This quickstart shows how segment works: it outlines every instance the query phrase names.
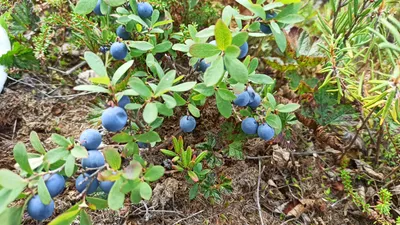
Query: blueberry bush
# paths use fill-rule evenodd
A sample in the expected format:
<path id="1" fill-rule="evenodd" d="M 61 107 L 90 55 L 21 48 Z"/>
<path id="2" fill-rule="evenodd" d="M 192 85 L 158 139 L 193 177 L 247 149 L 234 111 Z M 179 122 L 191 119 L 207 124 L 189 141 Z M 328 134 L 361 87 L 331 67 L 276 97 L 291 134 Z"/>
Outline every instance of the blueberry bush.
<path id="1" fill-rule="evenodd" d="M 4 224 L 24 224 L 27 218 L 53 225 L 66 224 L 92 224 L 92 211 L 108 209 L 121 212 L 127 207 L 146 208 L 145 221 L 149 220 L 149 204 L 164 183 L 172 177 L 185 183 L 184 197 L 189 203 L 201 199 L 214 206 L 228 207 L 229 201 L 237 190 L 237 174 L 226 172 L 226 168 L 244 161 L 258 160 L 258 173 L 253 171 L 256 186 L 255 197 L 258 220 L 248 224 L 274 224 L 266 219 L 266 212 L 284 223 L 307 224 L 313 223 L 307 213 L 312 210 L 324 213 L 347 201 L 357 216 L 364 216 L 366 221 L 377 224 L 396 224 L 399 220 L 398 200 L 399 126 L 400 38 L 399 5 L 396 1 L 374 0 L 336 0 L 303 2 L 299 0 L 173 1 L 100 0 L 56 1 L 46 0 L 44 4 L 23 0 L 14 2 L 0 1 L 0 25 L 6 29 L 12 43 L 12 50 L 0 56 L 0 64 L 8 68 L 8 79 L 33 87 L 25 79 L 27 71 L 47 72 L 54 62 L 67 65 L 53 40 L 59 35 L 82 52 L 83 66 L 94 73 L 84 84 L 72 82 L 74 94 L 96 96 L 97 106 L 91 105 L 91 115 L 83 119 L 91 128 L 77 128 L 80 137 L 54 132 L 45 144 L 36 130 L 29 131 L 29 141 L 18 141 L 13 147 L 14 169 L 0 168 L 0 218 Z M 322 191 L 309 198 L 304 197 L 304 183 L 314 179 L 314 169 L 322 181 L 315 182 Z M 288 201 L 273 210 L 260 203 L 260 198 L 283 198 L 282 189 L 289 194 Z M 74 205 L 60 212 L 56 199 L 64 197 L 66 189 L 76 192 Z M 311 156 L 316 167 L 309 169 L 309 161 L 301 164 L 299 157 Z M 266 175 L 261 164 L 267 160 L 272 175 Z M 222 224 L 242 224 L 226 218 Z M 374 193 L 366 199 L 365 185 Z M 162 158 L 161 162 L 152 158 L 151 153 Z M 63 72 L 70 80 L 73 72 Z M 202 224 L 218 224 L 205 219 Z M 325 224 L 319 216 L 314 222 Z M 62 85 L 66 85 L 66 78 L 60 78 Z M 274 183 L 282 178 L 281 187 Z M 179 224 L 189 216 L 172 224 Z"/>

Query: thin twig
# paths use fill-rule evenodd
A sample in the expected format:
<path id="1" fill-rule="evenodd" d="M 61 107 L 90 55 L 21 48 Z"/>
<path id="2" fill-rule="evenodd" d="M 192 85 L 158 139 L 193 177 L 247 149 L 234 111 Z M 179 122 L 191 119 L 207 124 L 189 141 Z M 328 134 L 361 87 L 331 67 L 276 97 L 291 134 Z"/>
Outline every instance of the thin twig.
<path id="1" fill-rule="evenodd" d="M 53 67 L 48 67 L 48 69 L 56 71 L 65 75 L 69 75 L 81 67 L 86 64 L 86 61 L 83 61 L 73 67 L 66 71 L 61 70 Z"/>
<path id="2" fill-rule="evenodd" d="M 175 225 L 185 220 L 189 219 L 202 213 L 203 211 L 204 213 L 204 210 L 200 210 L 202 211 L 199 211 L 185 218 L 179 220 L 172 224 Z"/>
<path id="3" fill-rule="evenodd" d="M 258 179 L 256 195 L 256 201 L 259 214 L 261 225 L 264 225 L 262 214 L 262 209 L 261 209 L 259 193 L 260 190 L 261 176 L 263 172 L 265 167 L 262 167 L 262 163 L 260 159 L 259 162 L 259 170 Z"/>
<path id="4" fill-rule="evenodd" d="M 361 128 L 357 129 L 356 133 L 348 146 L 346 146 L 342 154 L 339 158 L 339 162 L 347 152 L 352 146 L 356 140 L 360 132 L 366 124 L 369 119 L 371 116 L 374 110 L 375 109 L 371 109 L 371 110 L 367 116 L 362 122 Z"/>
<path id="5" fill-rule="evenodd" d="M 376 147 L 375 162 L 374 162 L 376 166 L 378 164 L 380 156 L 380 147 L 383 135 L 384 131 L 383 133 L 383 128 L 385 125 L 385 123 L 383 123 L 380 127 L 378 134 L 379 134 L 377 140 Z"/>
<path id="6" fill-rule="evenodd" d="M 266 156 L 246 156 L 246 159 L 255 159 L 259 160 L 260 159 L 270 158 L 273 156 L 268 155 Z"/>

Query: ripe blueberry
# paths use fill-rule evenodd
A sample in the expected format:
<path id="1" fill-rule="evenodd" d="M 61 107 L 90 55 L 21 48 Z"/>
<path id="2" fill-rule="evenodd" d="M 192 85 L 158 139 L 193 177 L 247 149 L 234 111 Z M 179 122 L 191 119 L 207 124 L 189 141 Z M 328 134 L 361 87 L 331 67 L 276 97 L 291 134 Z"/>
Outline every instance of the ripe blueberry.
<path id="1" fill-rule="evenodd" d="M 191 116 L 183 116 L 180 120 L 180 128 L 185 132 L 191 132 L 195 129 L 196 125 L 196 120 Z"/>
<path id="2" fill-rule="evenodd" d="M 65 181 L 64 177 L 59 174 L 55 174 L 51 175 L 50 174 L 46 174 L 43 178 L 44 178 L 46 186 L 52 198 L 62 193 L 64 189 L 65 185 Z"/>
<path id="3" fill-rule="evenodd" d="M 88 151 L 88 157 L 82 159 L 82 166 L 84 169 L 91 168 L 97 168 L 102 166 L 105 165 L 105 160 L 103 155 L 100 151 L 96 150 L 92 150 L 94 151 Z M 90 174 L 96 171 L 97 170 L 88 170 L 87 173 Z"/>
<path id="4" fill-rule="evenodd" d="M 114 184 L 114 182 L 110 181 L 101 181 L 99 185 L 101 189 L 102 190 L 106 193 L 108 194 L 109 193 L 111 189 Z"/>
<path id="5" fill-rule="evenodd" d="M 122 96 L 120 100 L 118 102 L 118 106 L 122 108 L 123 109 L 125 109 L 125 106 L 130 103 L 130 101 L 129 97 L 124 95 L 125 96 Z"/>
<path id="6" fill-rule="evenodd" d="M 245 91 L 240 94 L 236 95 L 237 96 L 235 100 L 234 99 L 233 103 L 238 106 L 242 106 L 242 107 L 247 105 L 249 103 L 250 99 L 249 93 Z"/>
<path id="7" fill-rule="evenodd" d="M 149 144 L 150 143 L 137 142 L 139 143 L 137 143 L 139 148 L 148 148 Z"/>
<path id="8" fill-rule="evenodd" d="M 122 60 L 123 59 L 127 56 L 128 50 L 125 44 L 121 42 L 116 42 L 111 45 L 110 52 L 113 57 L 118 60 Z"/>
<path id="9" fill-rule="evenodd" d="M 249 86 L 246 88 L 246 92 L 248 92 L 250 98 L 249 103 L 253 101 L 255 97 L 256 92 L 254 90 L 251 86 Z"/>
<path id="10" fill-rule="evenodd" d="M 54 202 L 52 199 L 51 202 L 47 205 L 43 204 L 40 199 L 39 196 L 40 195 L 34 195 L 29 201 L 27 205 L 27 209 L 29 216 L 30 216 L 34 219 L 39 221 L 44 220 L 48 218 L 53 214 L 54 210 Z"/>
<path id="11" fill-rule="evenodd" d="M 82 193 L 82 191 L 84 191 L 87 186 L 88 185 L 90 184 L 89 188 L 87 189 L 86 194 L 90 194 L 94 193 L 97 189 L 99 185 L 99 182 L 96 177 L 90 177 L 90 175 L 86 173 L 84 174 L 82 174 L 76 179 L 75 186 L 78 192 Z M 94 179 L 93 180 L 93 181 L 90 180 Z M 84 179 L 86 178 L 87 180 Z"/>
<path id="12" fill-rule="evenodd" d="M 257 133 L 260 138 L 267 141 L 272 139 L 274 135 L 274 129 L 269 126 L 268 124 L 264 123 L 260 125 L 257 130 Z"/>
<path id="13" fill-rule="evenodd" d="M 197 72 L 198 71 L 200 71 L 204 73 L 211 65 L 211 63 L 208 63 L 203 59 L 199 61 L 196 65 Z"/>
<path id="14" fill-rule="evenodd" d="M 147 2 L 141 2 L 137 4 L 138 10 L 138 15 L 142 18 L 148 18 L 152 16 L 153 11 L 153 7 Z"/>
<path id="15" fill-rule="evenodd" d="M 98 1 L 93 11 L 96 15 L 103 16 L 103 14 L 102 14 L 100 9 L 101 1 L 102 0 L 98 0 Z"/>
<path id="16" fill-rule="evenodd" d="M 249 106 L 253 109 L 257 108 L 260 104 L 261 102 L 261 98 L 259 94 L 255 93 L 255 97 L 254 97 L 253 101 L 249 102 L 248 106 Z"/>
<path id="17" fill-rule="evenodd" d="M 255 134 L 257 133 L 258 123 L 254 118 L 247 118 L 243 120 L 241 124 L 241 127 L 244 133 L 249 134 Z"/>
<path id="18" fill-rule="evenodd" d="M 109 48 L 105 46 L 100 46 L 100 47 L 99 51 L 104 54 L 108 51 L 109 51 Z"/>
<path id="19" fill-rule="evenodd" d="M 86 148 L 88 150 L 96 150 L 99 146 L 101 143 L 102 139 L 101 135 L 97 130 L 93 129 L 86 129 L 80 136 L 80 144 Z"/>
<path id="20" fill-rule="evenodd" d="M 125 111 L 120 107 L 110 107 L 103 111 L 101 118 L 103 127 L 109 131 L 114 132 L 115 132 L 119 131 L 123 129 L 127 122 L 127 115 Z"/>
<path id="21" fill-rule="evenodd" d="M 238 58 L 241 59 L 245 57 L 247 55 L 248 51 L 248 43 L 246 42 L 241 46 L 240 47 L 240 54 Z"/>
<path id="22" fill-rule="evenodd" d="M 124 40 L 129 40 L 131 37 L 130 33 L 126 31 L 126 30 L 125 26 L 121 25 L 117 28 L 116 32 L 117 36 L 123 39 Z"/>
<path id="23" fill-rule="evenodd" d="M 260 29 L 263 33 L 267 34 L 271 34 L 272 32 L 271 28 L 269 23 L 260 23 Z M 267 12 L 266 15 L 266 19 L 267 21 L 272 19 L 276 17 L 278 15 L 274 12 Z"/>

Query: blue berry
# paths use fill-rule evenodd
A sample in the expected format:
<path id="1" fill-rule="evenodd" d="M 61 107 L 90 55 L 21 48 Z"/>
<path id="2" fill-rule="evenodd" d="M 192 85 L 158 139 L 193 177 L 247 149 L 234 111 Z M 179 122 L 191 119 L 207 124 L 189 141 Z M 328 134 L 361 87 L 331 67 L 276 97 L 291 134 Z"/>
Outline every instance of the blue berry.
<path id="1" fill-rule="evenodd" d="M 267 141 L 271 140 L 274 136 L 274 129 L 269 126 L 268 124 L 264 123 L 258 126 L 257 133 L 260 138 Z"/>
<path id="2" fill-rule="evenodd" d="M 196 120 L 191 116 L 183 116 L 180 120 L 180 127 L 182 130 L 183 131 L 189 133 L 187 132 L 191 132 L 195 129 L 196 125 Z"/>
<path id="3" fill-rule="evenodd" d="M 244 133 L 249 134 L 255 134 L 257 133 L 258 123 L 254 118 L 247 118 L 243 120 L 241 124 L 241 127 Z"/>
<path id="4" fill-rule="evenodd" d="M 250 96 L 249 96 L 248 92 L 245 91 L 240 94 L 236 95 L 237 97 L 233 102 L 234 104 L 238 106 L 242 106 L 242 107 L 247 105 L 248 104 L 250 100 Z"/>

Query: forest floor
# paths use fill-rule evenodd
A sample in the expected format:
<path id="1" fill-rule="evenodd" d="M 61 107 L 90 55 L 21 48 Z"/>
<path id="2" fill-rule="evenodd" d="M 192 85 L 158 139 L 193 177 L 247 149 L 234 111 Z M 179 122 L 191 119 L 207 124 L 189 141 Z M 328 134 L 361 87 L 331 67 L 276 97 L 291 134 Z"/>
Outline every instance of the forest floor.
<path id="1" fill-rule="evenodd" d="M 265 142 L 258 139 L 248 139 L 244 149 L 245 160 L 236 160 L 225 158 L 223 165 L 216 172 L 232 178 L 233 192 L 225 196 L 223 202 L 211 204 L 207 199 L 199 197 L 192 201 L 188 199 L 189 187 L 181 173 L 167 173 L 154 187 L 154 197 L 145 205 L 131 205 L 127 202 L 124 208 L 118 212 L 110 210 L 92 211 L 91 216 L 94 224 L 257 224 L 261 224 L 260 217 L 265 225 L 294 224 L 374 224 L 352 202 L 347 196 L 340 180 L 337 160 L 339 151 L 317 142 L 311 131 L 300 123 L 292 127 L 298 138 L 290 149 L 273 142 Z M 74 83 L 73 79 L 69 80 L 67 85 L 55 87 L 49 77 L 58 77 L 56 72 L 50 76 L 32 75 L 22 77 L 19 82 L 9 81 L 4 93 L 0 95 L 0 168 L 14 169 L 15 162 L 12 155 L 13 146 L 19 141 L 24 142 L 30 151 L 29 138 L 30 131 L 36 131 L 47 149 L 51 148 L 50 137 L 53 132 L 77 139 L 83 130 L 90 127 L 99 128 L 99 126 L 90 124 L 87 118 L 93 105 L 97 104 L 101 96 L 81 95 L 72 90 Z M 195 132 L 190 134 L 179 133 L 178 117 L 168 117 L 159 131 L 167 147 L 172 134 L 183 137 L 186 144 L 192 146 L 203 141 L 210 134 L 218 138 L 221 126 L 224 121 L 211 101 L 203 110 Z M 55 199 L 56 210 L 52 219 L 76 203 L 78 194 L 74 187 L 74 178 L 69 178 L 65 192 Z M 367 201 L 373 201 L 381 184 L 368 186 L 360 181 L 359 190 Z M 151 163 L 161 164 L 165 157 L 154 147 L 152 151 L 142 151 L 142 156 Z M 25 215 L 24 215 L 24 224 L 38 224 Z M 354 165 L 354 173 L 366 173 Z M 105 144 L 111 144 L 111 138 L 103 138 Z M 232 117 L 229 122 L 239 123 Z M 176 115 L 180 115 L 178 107 Z"/>

